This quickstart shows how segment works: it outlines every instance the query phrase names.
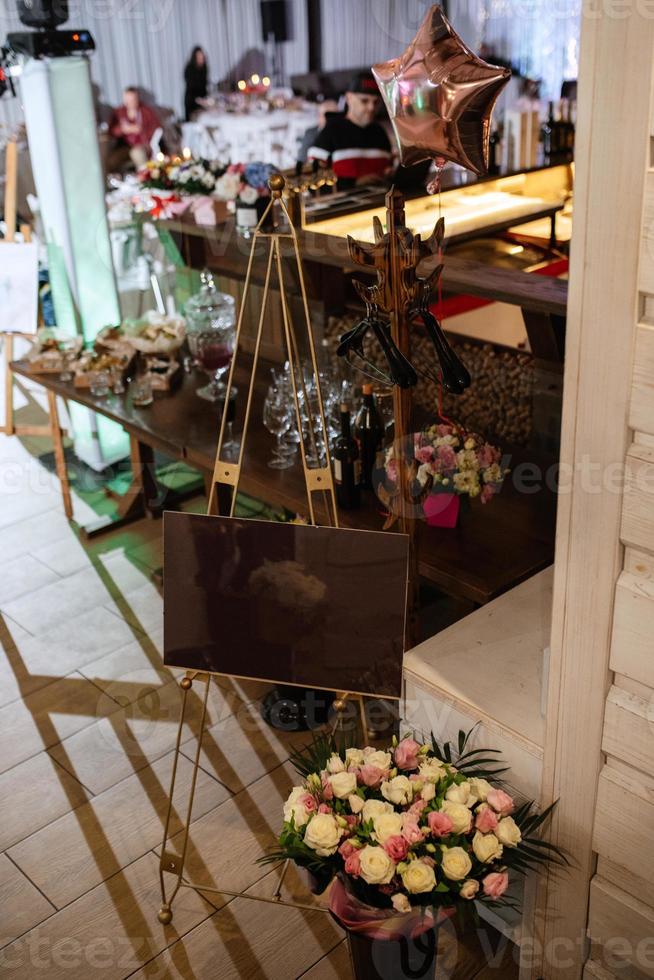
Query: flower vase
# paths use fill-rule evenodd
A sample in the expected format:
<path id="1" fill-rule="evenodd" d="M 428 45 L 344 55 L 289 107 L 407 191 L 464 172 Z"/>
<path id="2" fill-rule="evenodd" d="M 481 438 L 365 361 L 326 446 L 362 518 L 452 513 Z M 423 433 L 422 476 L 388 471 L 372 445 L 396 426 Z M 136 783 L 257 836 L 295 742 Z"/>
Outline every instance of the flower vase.
<path id="1" fill-rule="evenodd" d="M 256 206 L 246 206 L 237 202 L 235 210 L 235 221 L 238 230 L 243 237 L 250 237 L 258 224 L 259 218 Z"/>
<path id="2" fill-rule="evenodd" d="M 437 929 L 431 928 L 415 938 L 402 937 L 385 939 L 373 938 L 361 932 L 348 930 L 347 935 L 350 958 L 354 980 L 424 980 L 435 980 L 437 952 Z"/>
<path id="3" fill-rule="evenodd" d="M 460 498 L 458 494 L 442 493 L 432 493 L 424 499 L 423 508 L 427 524 L 431 526 L 449 528 L 457 527 L 460 511 Z"/>

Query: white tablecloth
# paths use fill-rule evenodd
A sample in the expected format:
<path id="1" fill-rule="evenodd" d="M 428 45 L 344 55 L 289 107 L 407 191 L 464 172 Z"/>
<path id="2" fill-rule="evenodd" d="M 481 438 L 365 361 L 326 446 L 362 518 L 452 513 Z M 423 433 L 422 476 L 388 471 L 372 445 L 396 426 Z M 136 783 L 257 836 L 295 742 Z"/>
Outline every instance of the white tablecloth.
<path id="1" fill-rule="evenodd" d="M 301 110 L 277 110 L 264 114 L 255 113 L 241 114 L 212 111 L 201 112 L 193 122 L 185 123 L 182 128 L 183 146 L 189 147 L 194 157 L 227 160 L 234 163 L 261 161 L 271 163 L 281 169 L 293 167 L 297 158 L 297 151 L 307 129 L 316 125 L 318 117 L 317 107 L 308 107 Z"/>

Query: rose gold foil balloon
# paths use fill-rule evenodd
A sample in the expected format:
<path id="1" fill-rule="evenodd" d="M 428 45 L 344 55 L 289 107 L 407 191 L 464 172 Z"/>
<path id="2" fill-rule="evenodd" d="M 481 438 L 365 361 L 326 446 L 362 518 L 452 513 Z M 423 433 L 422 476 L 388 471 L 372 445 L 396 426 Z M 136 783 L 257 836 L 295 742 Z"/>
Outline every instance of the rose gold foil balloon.
<path id="1" fill-rule="evenodd" d="M 485 174 L 488 168 L 491 113 L 498 96 L 510 77 L 510 69 L 490 65 L 476 56 L 457 35 L 438 6 L 433 6 L 425 18 L 415 38 L 400 57 L 373 66 L 373 71 L 388 110 L 396 135 L 403 165 L 412 165 L 428 158 L 441 158 L 461 165 L 479 175 Z"/>

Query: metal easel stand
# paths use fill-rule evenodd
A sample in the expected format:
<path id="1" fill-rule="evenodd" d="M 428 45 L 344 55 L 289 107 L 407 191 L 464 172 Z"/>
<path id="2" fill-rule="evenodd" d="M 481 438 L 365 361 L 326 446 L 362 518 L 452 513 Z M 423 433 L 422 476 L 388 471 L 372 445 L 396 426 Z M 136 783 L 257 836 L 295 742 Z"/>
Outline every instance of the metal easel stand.
<path id="1" fill-rule="evenodd" d="M 274 263 L 277 272 L 286 347 L 289 361 L 300 448 L 311 522 L 316 525 L 313 493 L 324 493 L 334 528 L 339 526 L 329 453 L 328 434 L 319 382 L 319 375 L 297 235 L 283 198 L 285 179 L 280 175 L 274 175 L 269 182 L 272 198 L 254 233 L 236 332 L 235 350 L 226 387 L 225 404 L 229 404 L 237 358 L 241 352 L 240 339 L 256 247 L 262 240 L 268 244 L 267 268 L 249 383 L 238 459 L 234 464 L 221 459 L 227 413 L 223 411 L 208 506 L 208 514 L 218 513 L 218 486 L 231 488 L 230 516 L 234 516 L 238 488 L 253 398 L 255 379 Z M 160 878 L 162 901 L 157 917 L 164 926 L 173 920 L 173 903 L 181 887 L 190 888 L 200 893 L 214 893 L 315 911 L 317 907 L 282 901 L 281 890 L 288 863 L 284 865 L 275 894 L 268 898 L 195 884 L 185 878 L 184 869 L 188 849 L 193 803 L 205 727 L 211 673 L 188 671 L 180 683 L 182 702 L 160 861 Z M 309 468 L 300 407 L 300 391 L 308 405 L 305 382 L 296 335 L 290 315 L 284 279 L 280 243 L 283 239 L 291 243 L 296 263 L 304 314 L 304 326 L 311 364 L 317 385 L 320 431 L 324 447 L 324 457 L 318 465 Z M 168 849 L 178 762 L 189 693 L 195 680 L 205 685 L 190 789 L 185 811 L 180 850 L 177 854 Z M 351 695 L 340 693 L 334 702 L 336 717 L 332 731 L 342 730 L 344 713 Z M 308 437 L 314 460 L 318 458 L 314 428 L 310 424 Z M 273 231 L 264 231 L 267 216 L 273 218 Z M 365 709 L 361 698 L 359 704 L 365 733 Z M 277 207 L 286 224 L 279 230 Z M 166 875 L 173 876 L 172 888 L 167 890 Z"/>

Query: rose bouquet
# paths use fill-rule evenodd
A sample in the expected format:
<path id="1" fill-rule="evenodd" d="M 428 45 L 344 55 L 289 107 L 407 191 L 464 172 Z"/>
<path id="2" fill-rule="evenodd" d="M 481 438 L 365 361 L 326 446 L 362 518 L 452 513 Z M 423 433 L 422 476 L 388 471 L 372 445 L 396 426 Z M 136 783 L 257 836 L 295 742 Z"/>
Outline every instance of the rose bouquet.
<path id="1" fill-rule="evenodd" d="M 169 191 L 175 193 L 189 195 L 215 195 L 217 185 L 228 169 L 227 165 L 218 161 L 212 161 L 197 159 L 166 158 L 162 161 L 151 159 L 138 174 L 141 184 L 147 189 Z"/>
<path id="2" fill-rule="evenodd" d="M 330 910 L 346 929 L 377 939 L 414 938 L 456 910 L 473 907 L 473 900 L 489 905 L 514 904 L 506 893 L 513 875 L 522 875 L 548 862 L 567 863 L 563 853 L 537 834 L 554 807 L 537 813 L 532 802 L 517 803 L 496 781 L 503 772 L 495 750 L 469 749 L 469 734 L 460 733 L 456 761 L 451 743 L 441 746 L 432 738 L 431 746 L 407 737 L 386 751 L 371 748 L 336 750 L 333 742 L 324 738 L 291 757 L 302 777 L 284 804 L 284 821 L 277 848 L 263 862 L 289 858 L 312 874 L 319 892 L 336 878 L 330 893 Z"/>

